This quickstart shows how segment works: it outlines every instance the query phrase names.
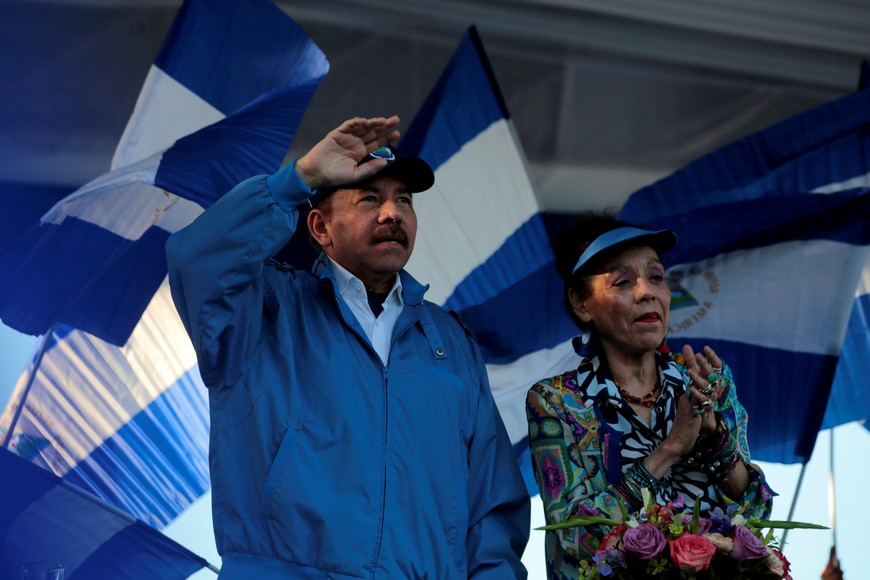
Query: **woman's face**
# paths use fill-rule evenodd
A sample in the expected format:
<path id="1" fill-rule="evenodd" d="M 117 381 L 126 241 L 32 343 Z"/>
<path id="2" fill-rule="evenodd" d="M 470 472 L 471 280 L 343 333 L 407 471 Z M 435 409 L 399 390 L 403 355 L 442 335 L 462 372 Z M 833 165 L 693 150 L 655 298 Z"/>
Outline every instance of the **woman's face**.
<path id="1" fill-rule="evenodd" d="M 664 341 L 669 322 L 670 290 L 665 278 L 665 270 L 654 249 L 646 246 L 625 249 L 606 263 L 601 273 L 589 276 L 587 280 L 591 293 L 585 300 L 573 289 L 569 291 L 569 299 L 576 315 L 586 323 L 592 322 L 605 347 L 615 348 L 626 353 L 641 353 L 655 350 Z"/>

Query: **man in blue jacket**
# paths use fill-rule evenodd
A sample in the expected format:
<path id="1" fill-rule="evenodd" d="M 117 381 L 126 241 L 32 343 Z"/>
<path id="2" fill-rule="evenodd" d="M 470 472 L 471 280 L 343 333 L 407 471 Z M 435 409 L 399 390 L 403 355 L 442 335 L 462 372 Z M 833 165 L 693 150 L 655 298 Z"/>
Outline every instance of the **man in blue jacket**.
<path id="1" fill-rule="evenodd" d="M 452 315 L 422 298 L 426 289 L 403 269 L 412 252 L 417 226 L 412 194 L 430 188 L 435 178 L 429 165 L 417 158 L 395 159 L 387 144 L 399 137 L 397 117 L 347 120 L 303 156 L 272 175 L 254 177 L 238 185 L 166 244 L 172 295 L 196 351 L 202 377 L 209 390 L 211 421 L 210 461 L 215 535 L 222 562 L 221 578 L 391 578 L 526 578 L 520 558 L 529 535 L 529 499 L 511 447 L 491 395 L 484 365 L 473 335 Z M 323 249 L 312 274 L 270 260 L 291 239 L 302 203 L 312 204 L 307 223 L 311 238 Z"/>

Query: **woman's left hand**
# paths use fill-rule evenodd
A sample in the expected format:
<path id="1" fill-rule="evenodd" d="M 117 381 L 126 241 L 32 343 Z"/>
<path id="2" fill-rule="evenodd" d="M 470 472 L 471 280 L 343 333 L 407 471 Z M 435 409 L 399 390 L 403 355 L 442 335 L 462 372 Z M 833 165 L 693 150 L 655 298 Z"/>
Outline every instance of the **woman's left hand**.
<path id="1" fill-rule="evenodd" d="M 718 428 L 714 412 L 715 405 L 721 392 L 719 386 L 723 371 L 722 361 L 711 347 L 705 346 L 702 352 L 696 354 L 690 345 L 684 345 L 682 351 L 690 381 L 689 390 L 687 395 L 691 402 L 693 414 L 702 415 L 702 422 L 700 433 L 701 438 L 711 435 Z"/>

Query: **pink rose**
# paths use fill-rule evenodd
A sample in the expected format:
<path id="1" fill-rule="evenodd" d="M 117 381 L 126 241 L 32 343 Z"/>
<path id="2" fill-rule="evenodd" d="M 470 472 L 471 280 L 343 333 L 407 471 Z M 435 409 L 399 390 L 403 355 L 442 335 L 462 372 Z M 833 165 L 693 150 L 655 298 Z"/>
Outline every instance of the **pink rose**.
<path id="1" fill-rule="evenodd" d="M 669 541 L 670 553 L 671 558 L 681 571 L 685 572 L 696 573 L 700 571 L 706 571 L 709 567 L 712 559 L 716 552 L 716 547 L 706 539 L 693 534 L 685 533 L 677 539 Z"/>
<path id="2" fill-rule="evenodd" d="M 630 552 L 642 560 L 648 560 L 655 557 L 663 551 L 667 544 L 667 541 L 663 533 L 653 524 L 645 523 L 626 530 L 623 536 L 623 543 L 626 551 Z"/>
<path id="3" fill-rule="evenodd" d="M 734 527 L 731 557 L 739 561 L 765 558 L 768 554 L 767 548 L 762 541 L 758 538 L 746 527 L 742 525 L 738 525 Z"/>

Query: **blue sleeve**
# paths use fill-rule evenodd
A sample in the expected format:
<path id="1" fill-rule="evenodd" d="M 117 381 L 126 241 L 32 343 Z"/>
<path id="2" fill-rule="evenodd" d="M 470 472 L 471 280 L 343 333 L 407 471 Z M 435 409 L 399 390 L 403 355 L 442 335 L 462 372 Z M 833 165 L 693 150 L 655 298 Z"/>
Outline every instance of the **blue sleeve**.
<path id="1" fill-rule="evenodd" d="M 173 300 L 195 349 L 204 383 L 211 388 L 232 384 L 240 377 L 260 341 L 265 287 L 262 275 L 264 262 L 276 254 L 292 237 L 298 221 L 297 206 L 311 196 L 311 190 L 297 175 L 294 162 L 274 174 L 253 177 L 236 186 L 185 228 L 172 235 L 166 244 L 169 278 Z"/>
<path id="2" fill-rule="evenodd" d="M 469 475 L 467 495 L 469 499 L 469 527 L 466 539 L 469 578 L 482 579 L 526 578 L 527 573 L 521 560 L 530 532 L 530 499 L 518 465 L 516 456 L 492 396 L 485 368 L 477 346 L 473 344 L 478 360 L 479 390 L 475 431 L 469 447 Z"/>

